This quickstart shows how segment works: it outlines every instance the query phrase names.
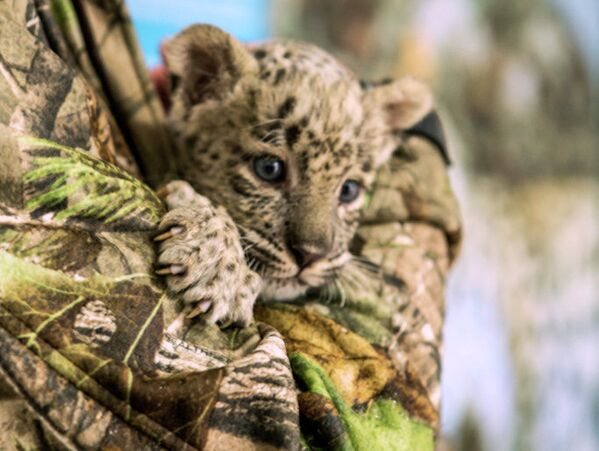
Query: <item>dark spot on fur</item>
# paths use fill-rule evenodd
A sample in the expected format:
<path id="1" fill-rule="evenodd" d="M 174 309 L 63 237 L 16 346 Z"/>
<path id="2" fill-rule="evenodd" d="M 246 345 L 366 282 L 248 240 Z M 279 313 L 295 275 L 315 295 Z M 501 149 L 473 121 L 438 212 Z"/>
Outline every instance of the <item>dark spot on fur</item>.
<path id="1" fill-rule="evenodd" d="M 263 80 L 265 80 L 269 78 L 271 74 L 271 72 L 270 71 L 266 71 L 259 77 Z"/>
<path id="2" fill-rule="evenodd" d="M 254 53 L 255 58 L 259 60 L 264 58 L 266 55 L 267 54 L 265 50 L 259 49 L 260 50 L 256 50 Z"/>
<path id="3" fill-rule="evenodd" d="M 193 135 L 192 135 L 185 137 L 185 144 L 188 149 L 194 149 L 197 142 L 197 136 Z"/>
<path id="4" fill-rule="evenodd" d="M 272 224 L 269 222 L 265 222 L 264 225 L 265 228 L 268 229 L 272 228 Z"/>
<path id="5" fill-rule="evenodd" d="M 370 162 L 364 162 L 362 166 L 362 170 L 365 172 L 370 172 L 372 168 L 372 166 Z"/>
<path id="6" fill-rule="evenodd" d="M 306 151 L 301 154 L 300 160 L 301 170 L 304 173 L 308 171 L 309 165 L 311 159 L 308 151 Z"/>
<path id="7" fill-rule="evenodd" d="M 291 51 L 287 50 L 289 51 L 287 51 L 283 54 L 283 58 L 290 58 L 292 55 Z"/>
<path id="8" fill-rule="evenodd" d="M 281 68 L 276 71 L 276 73 L 274 83 L 274 85 L 278 85 L 282 80 L 285 75 L 285 69 Z"/>
<path id="9" fill-rule="evenodd" d="M 299 138 L 301 132 L 300 128 L 296 125 L 292 125 L 285 130 L 285 136 L 287 143 L 290 148 L 296 143 Z"/>
<path id="10" fill-rule="evenodd" d="M 295 97 L 289 97 L 283 102 L 278 111 L 278 117 L 282 119 L 288 116 L 294 109 L 296 104 L 296 100 Z"/>
<path id="11" fill-rule="evenodd" d="M 211 154 L 210 155 L 210 159 L 216 161 L 220 158 L 219 154 L 215 152 Z"/>
<path id="12" fill-rule="evenodd" d="M 226 271 L 231 273 L 235 271 L 236 267 L 236 264 L 234 263 L 230 263 L 226 265 L 225 268 Z"/>
<path id="13" fill-rule="evenodd" d="M 304 116 L 300 121 L 300 127 L 305 128 L 308 124 L 309 120 L 307 116 Z"/>

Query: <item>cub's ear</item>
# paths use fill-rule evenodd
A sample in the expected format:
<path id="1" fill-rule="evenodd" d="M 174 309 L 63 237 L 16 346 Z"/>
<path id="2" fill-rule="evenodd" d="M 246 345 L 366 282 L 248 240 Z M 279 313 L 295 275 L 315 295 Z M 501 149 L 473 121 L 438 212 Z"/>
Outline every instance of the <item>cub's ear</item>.
<path id="1" fill-rule="evenodd" d="M 430 88 L 424 83 L 416 79 L 410 77 L 406 77 L 397 80 L 367 88 L 365 95 L 366 102 L 373 102 L 376 108 L 381 108 L 386 121 L 391 131 L 406 130 L 420 121 L 433 109 L 433 97 Z"/>
<path id="2" fill-rule="evenodd" d="M 245 49 L 243 45 L 221 29 L 209 25 L 200 24 L 190 26 L 165 43 L 163 53 L 168 72 L 171 78 L 171 89 L 175 95 L 181 94 L 186 103 L 193 105 L 211 99 L 221 98 L 232 90 L 237 81 L 245 75 L 257 72 L 258 66 L 254 57 Z"/>

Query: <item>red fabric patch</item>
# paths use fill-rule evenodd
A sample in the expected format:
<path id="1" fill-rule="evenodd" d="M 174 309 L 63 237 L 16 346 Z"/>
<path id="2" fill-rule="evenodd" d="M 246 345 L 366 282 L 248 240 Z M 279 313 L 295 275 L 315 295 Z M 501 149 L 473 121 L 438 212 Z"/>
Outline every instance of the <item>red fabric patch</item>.
<path id="1" fill-rule="evenodd" d="M 160 99 L 165 111 L 169 111 L 170 107 L 169 90 L 170 92 L 168 72 L 165 66 L 161 65 L 150 70 L 150 77 L 152 81 Z"/>

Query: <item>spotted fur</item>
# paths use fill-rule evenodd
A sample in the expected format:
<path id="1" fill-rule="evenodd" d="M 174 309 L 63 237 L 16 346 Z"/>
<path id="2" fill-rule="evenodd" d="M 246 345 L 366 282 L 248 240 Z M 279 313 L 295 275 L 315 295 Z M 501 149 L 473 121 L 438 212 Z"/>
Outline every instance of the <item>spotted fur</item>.
<path id="1" fill-rule="evenodd" d="M 345 67 L 321 49 L 304 43 L 273 41 L 247 49 L 221 30 L 207 25 L 195 25 L 183 31 L 166 45 L 166 63 L 173 82 L 168 124 L 179 146 L 178 165 L 181 177 L 216 206 L 223 207 L 236 225 L 244 248 L 245 266 L 262 279 L 261 296 L 270 300 L 288 300 L 304 294 L 308 288 L 332 284 L 354 261 L 348 249 L 356 230 L 367 192 L 379 167 L 400 144 L 400 131 L 423 117 L 432 108 L 428 90 L 415 80 L 405 79 L 368 89 Z M 279 183 L 266 183 L 257 176 L 252 166 L 255 159 L 266 155 L 276 157 L 286 164 L 285 180 Z M 343 182 L 352 179 L 362 186 L 360 196 L 350 203 L 340 203 L 339 195 Z M 308 265 L 302 265 L 297 258 L 296 248 L 319 256 Z M 217 269 L 225 275 L 226 257 Z"/>

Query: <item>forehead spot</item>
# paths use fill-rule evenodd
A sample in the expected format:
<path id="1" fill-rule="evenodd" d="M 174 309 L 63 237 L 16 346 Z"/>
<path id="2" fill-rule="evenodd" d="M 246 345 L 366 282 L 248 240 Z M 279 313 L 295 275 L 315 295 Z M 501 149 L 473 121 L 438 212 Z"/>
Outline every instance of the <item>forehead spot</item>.
<path id="1" fill-rule="evenodd" d="M 285 130 L 285 137 L 289 148 L 292 148 L 299 138 L 301 132 L 300 128 L 296 125 L 292 125 Z"/>
<path id="2" fill-rule="evenodd" d="M 281 68 L 276 71 L 274 82 L 274 85 L 278 85 L 282 80 L 285 75 L 285 69 Z"/>
<path id="3" fill-rule="evenodd" d="M 282 119 L 287 117 L 288 115 L 292 113 L 296 105 L 296 101 L 295 97 L 291 96 L 292 97 L 289 97 L 283 102 L 279 108 L 278 113 L 278 118 Z"/>

